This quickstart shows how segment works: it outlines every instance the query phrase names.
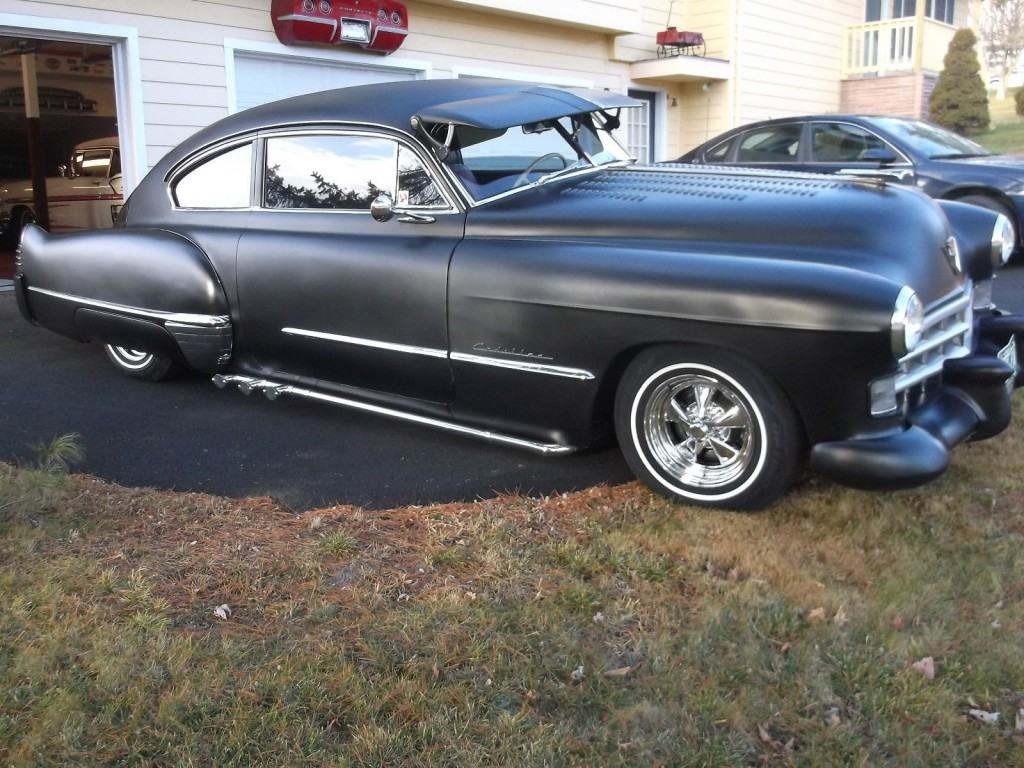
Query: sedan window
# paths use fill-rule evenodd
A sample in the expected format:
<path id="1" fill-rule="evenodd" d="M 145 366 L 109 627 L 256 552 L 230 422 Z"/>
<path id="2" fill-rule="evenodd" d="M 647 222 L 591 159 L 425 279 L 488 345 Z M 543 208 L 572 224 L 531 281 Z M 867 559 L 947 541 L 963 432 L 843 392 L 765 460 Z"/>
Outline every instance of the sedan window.
<path id="1" fill-rule="evenodd" d="M 737 158 L 738 162 L 747 163 L 769 162 L 774 163 L 796 161 L 799 155 L 800 140 L 802 128 L 801 124 L 786 124 L 753 130 L 745 134 L 741 141 Z"/>
<path id="2" fill-rule="evenodd" d="M 861 160 L 865 153 L 871 150 L 882 150 L 897 155 L 887 144 L 873 134 L 855 125 L 844 123 L 815 123 L 812 127 L 812 143 L 815 162 L 856 162 Z"/>
<path id="3" fill-rule="evenodd" d="M 187 208 L 214 209 L 247 208 L 250 203 L 250 190 L 252 174 L 252 144 L 248 143 L 219 154 L 194 167 L 178 179 L 174 187 L 174 198 L 179 206 Z"/>
<path id="4" fill-rule="evenodd" d="M 704 155 L 704 161 L 708 163 L 722 163 L 726 162 L 728 156 L 733 142 L 732 138 L 720 143 L 713 148 L 706 151 Z"/>
<path id="5" fill-rule="evenodd" d="M 917 152 L 932 159 L 951 159 L 991 155 L 988 150 L 974 142 L 936 125 L 922 121 L 899 118 L 883 118 L 872 118 L 872 123 L 891 135 L 896 140 L 904 143 Z"/>
<path id="6" fill-rule="evenodd" d="M 266 144 L 266 163 L 264 181 L 264 205 L 270 208 L 368 211 L 373 201 L 383 193 L 395 197 L 396 183 L 397 144 L 393 140 L 370 136 L 346 135 L 268 137 Z"/>
<path id="7" fill-rule="evenodd" d="M 398 153 L 398 190 L 397 205 L 401 208 L 448 208 L 449 204 L 438 188 L 433 179 L 415 152 L 404 145 L 400 145 Z"/>

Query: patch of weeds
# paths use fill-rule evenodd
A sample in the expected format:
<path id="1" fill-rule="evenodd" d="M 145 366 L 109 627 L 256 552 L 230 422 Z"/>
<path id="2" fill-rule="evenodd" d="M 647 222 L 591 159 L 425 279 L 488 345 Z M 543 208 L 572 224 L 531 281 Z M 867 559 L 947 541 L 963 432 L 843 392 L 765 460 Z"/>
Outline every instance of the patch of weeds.
<path id="1" fill-rule="evenodd" d="M 68 433 L 54 438 L 47 443 L 36 443 L 31 446 L 35 456 L 35 466 L 43 472 L 55 474 L 62 474 L 67 472 L 71 466 L 82 463 L 85 458 L 85 452 L 80 434 L 75 433 Z"/>
<path id="2" fill-rule="evenodd" d="M 336 556 L 341 556 L 352 553 L 358 549 L 358 543 L 355 538 L 343 531 L 335 531 L 320 538 L 319 543 L 319 547 L 321 551 L 329 555 Z"/>

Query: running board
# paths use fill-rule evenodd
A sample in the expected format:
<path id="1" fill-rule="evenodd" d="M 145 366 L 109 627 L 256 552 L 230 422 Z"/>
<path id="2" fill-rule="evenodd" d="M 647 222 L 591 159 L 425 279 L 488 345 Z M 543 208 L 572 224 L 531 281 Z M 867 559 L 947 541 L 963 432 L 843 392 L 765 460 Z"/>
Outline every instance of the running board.
<path id="1" fill-rule="evenodd" d="M 524 449 L 540 455 L 553 456 L 572 454 L 578 450 L 574 447 L 555 443 L 543 443 L 488 430 L 482 430 L 452 422 L 324 393 L 292 385 L 249 376 L 217 374 L 212 379 L 214 385 L 221 389 L 234 384 L 243 394 L 262 393 L 271 401 L 276 400 L 283 395 L 289 395 L 432 427 L 454 433 L 482 439 L 494 443 Z"/>

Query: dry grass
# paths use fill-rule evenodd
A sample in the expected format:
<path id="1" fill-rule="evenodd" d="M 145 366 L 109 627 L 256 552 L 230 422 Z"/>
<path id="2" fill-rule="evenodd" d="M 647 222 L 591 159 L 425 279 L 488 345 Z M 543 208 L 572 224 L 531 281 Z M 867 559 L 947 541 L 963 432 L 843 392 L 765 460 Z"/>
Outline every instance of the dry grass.
<path id="1" fill-rule="evenodd" d="M 242 501 L 120 488 L 85 477 L 0 465 L 0 765 L 674 765 L 1024 765 L 1024 737 L 1014 731 L 1018 707 L 1024 706 L 1024 513 L 1024 427 L 992 441 L 960 448 L 950 476 L 920 491 L 878 497 L 809 481 L 768 514 L 740 515 L 674 506 L 633 485 L 544 499 L 509 497 L 476 503 L 376 512 L 340 507 L 296 515 L 263 498 Z M 966 716 L 971 708 L 1001 713 L 998 725 L 984 725 Z M 910 666 L 926 655 L 935 658 L 937 674 L 931 681 Z"/>

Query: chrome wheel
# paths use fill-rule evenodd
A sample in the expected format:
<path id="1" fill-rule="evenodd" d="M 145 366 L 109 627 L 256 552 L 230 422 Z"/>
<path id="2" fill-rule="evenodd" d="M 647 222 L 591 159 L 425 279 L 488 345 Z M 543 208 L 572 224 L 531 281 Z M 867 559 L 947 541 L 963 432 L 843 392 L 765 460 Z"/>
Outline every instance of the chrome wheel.
<path id="1" fill-rule="evenodd" d="M 732 484 L 745 474 L 756 457 L 756 422 L 744 398 L 726 381 L 715 376 L 687 373 L 666 379 L 658 383 L 646 401 L 642 419 L 645 442 L 652 457 L 664 473 L 686 487 L 709 490 Z"/>
<path id="2" fill-rule="evenodd" d="M 111 358 L 120 366 L 128 370 L 135 371 L 144 369 L 152 363 L 154 359 L 154 354 L 112 345 L 106 345 L 106 348 Z"/>

